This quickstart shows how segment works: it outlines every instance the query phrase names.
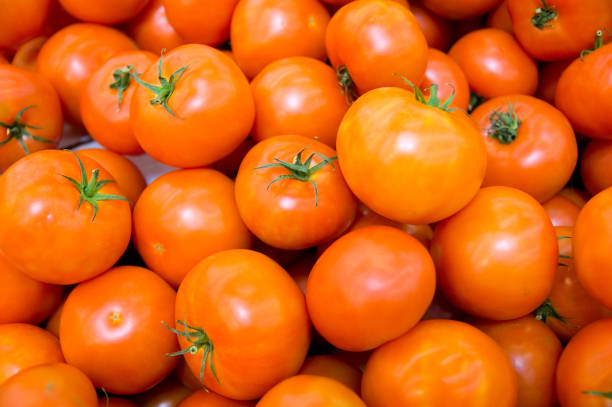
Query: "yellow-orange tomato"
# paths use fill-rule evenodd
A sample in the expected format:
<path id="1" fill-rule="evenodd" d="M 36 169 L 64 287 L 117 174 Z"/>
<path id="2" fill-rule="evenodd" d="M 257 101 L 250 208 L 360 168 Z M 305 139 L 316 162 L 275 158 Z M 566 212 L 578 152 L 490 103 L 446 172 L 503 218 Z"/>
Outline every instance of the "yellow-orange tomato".
<path id="1" fill-rule="evenodd" d="M 561 195 L 557 194 L 553 198 L 541 204 L 547 212 L 552 222 L 553 226 L 574 226 L 576 220 L 580 211 L 580 207 L 571 200 Z"/>
<path id="2" fill-rule="evenodd" d="M 359 395 L 360 392 L 362 373 L 359 369 L 346 362 L 340 358 L 332 355 L 315 355 L 306 359 L 298 374 L 307 375 L 311 375 L 327 377 L 335 380 L 345 385 Z"/>
<path id="3" fill-rule="evenodd" d="M 470 91 L 467 79 L 457 62 L 443 52 L 430 48 L 428 51 L 428 57 L 427 66 L 424 79 L 419 86 L 427 97 L 430 93 L 429 89 L 434 83 L 438 88 L 438 98 L 445 100 L 454 95 L 450 107 L 461 109 L 467 111 L 470 99 Z"/>
<path id="4" fill-rule="evenodd" d="M 152 52 L 157 55 L 164 49 L 169 51 L 185 43 L 185 40 L 177 33 L 175 29 L 169 22 L 166 13 L 165 4 L 164 0 L 150 0 L 145 9 L 134 19 L 129 23 L 126 29 L 130 36 L 141 49 Z"/>

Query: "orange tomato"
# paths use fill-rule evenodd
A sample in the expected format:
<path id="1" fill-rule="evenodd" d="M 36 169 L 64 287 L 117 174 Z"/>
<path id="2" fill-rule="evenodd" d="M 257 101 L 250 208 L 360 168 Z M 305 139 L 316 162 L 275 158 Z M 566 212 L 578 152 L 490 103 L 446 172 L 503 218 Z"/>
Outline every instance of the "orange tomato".
<path id="1" fill-rule="evenodd" d="M 59 0 L 60 3 L 67 12 L 78 19 L 86 22 L 111 25 L 122 23 L 132 19 L 145 7 L 149 0 L 89 0 L 85 2 L 81 0 Z"/>
<path id="2" fill-rule="evenodd" d="M 433 12 L 445 18 L 457 20 L 466 19 L 479 16 L 484 14 L 495 7 L 498 4 L 500 0 L 455 0 L 451 1 L 443 0 L 421 0 L 424 6 L 431 10 Z"/>
<path id="3" fill-rule="evenodd" d="M 580 163 L 580 174 L 585 187 L 592 196 L 607 188 L 612 186 L 612 166 L 611 162 L 612 156 L 612 140 L 591 140 L 582 153 Z"/>
<path id="4" fill-rule="evenodd" d="M 428 57 L 427 66 L 424 79 L 419 86 L 425 95 L 429 96 L 430 92 L 429 89 L 432 84 L 436 84 L 438 88 L 438 97 L 443 100 L 453 97 L 450 107 L 461 109 L 467 111 L 470 99 L 470 91 L 467 79 L 457 62 L 443 52 L 430 48 L 428 51 Z"/>
<path id="5" fill-rule="evenodd" d="M 542 64 L 539 71 L 538 87 L 536 92 L 536 96 L 548 103 L 553 104 L 555 103 L 555 96 L 557 84 L 562 74 L 572 61 L 570 60 L 563 60 Z"/>
<path id="6" fill-rule="evenodd" d="M 577 218 L 581 208 L 571 200 L 561 195 L 557 194 L 551 199 L 541 204 L 547 212 L 552 222 L 553 226 L 574 226 L 576 218 Z"/>
<path id="7" fill-rule="evenodd" d="M 38 55 L 42 47 L 48 38 L 44 36 L 40 36 L 32 39 L 26 42 L 18 48 L 13 58 L 11 64 L 31 71 L 35 71 L 38 69 L 36 67 Z"/>
<path id="8" fill-rule="evenodd" d="M 0 10 L 3 10 L 0 14 L 0 49 L 16 49 L 25 42 L 37 36 L 41 31 L 49 13 L 51 0 L 21 0 L 17 1 L 11 0 L 0 0 Z"/>
<path id="9" fill-rule="evenodd" d="M 451 23 L 432 12 L 417 1 L 412 1 L 409 6 L 411 11 L 416 19 L 427 41 L 428 47 L 438 49 L 442 51 L 446 51 L 450 45 L 452 40 L 452 27 Z"/>
<path id="10" fill-rule="evenodd" d="M 558 193 L 562 196 L 570 200 L 581 208 L 586 204 L 590 197 L 586 191 L 579 189 L 570 187 L 566 187 Z"/>
<path id="11" fill-rule="evenodd" d="M 513 35 L 513 29 L 512 22 L 507 5 L 509 0 L 502 0 L 496 7 L 491 10 L 487 17 L 486 26 L 490 28 L 496 28 L 507 32 Z"/>
<path id="12" fill-rule="evenodd" d="M 250 407 L 255 406 L 255 403 L 250 401 L 240 401 L 229 399 L 209 391 L 203 390 L 204 389 L 194 392 L 177 405 L 176 407 L 200 407 L 204 406 L 209 407 Z"/>
<path id="13" fill-rule="evenodd" d="M 130 21 L 126 29 L 131 38 L 133 38 L 139 48 L 152 52 L 157 55 L 164 49 L 169 51 L 185 43 L 185 41 L 176 31 L 167 18 L 164 0 L 150 0 L 148 4 L 137 17 Z"/>
<path id="14" fill-rule="evenodd" d="M 218 45 L 224 42 L 229 38 L 230 28 L 230 22 L 238 0 L 226 0 L 222 1 L 208 0 L 164 0 L 164 4 L 168 21 L 180 36 L 190 43 L 194 43 L 210 45 Z"/>
<path id="15" fill-rule="evenodd" d="M 346 362 L 338 357 L 331 355 L 318 355 L 307 358 L 297 375 L 310 375 L 326 377 L 336 380 L 355 392 L 358 396 L 360 392 L 362 372 L 357 368 Z"/>

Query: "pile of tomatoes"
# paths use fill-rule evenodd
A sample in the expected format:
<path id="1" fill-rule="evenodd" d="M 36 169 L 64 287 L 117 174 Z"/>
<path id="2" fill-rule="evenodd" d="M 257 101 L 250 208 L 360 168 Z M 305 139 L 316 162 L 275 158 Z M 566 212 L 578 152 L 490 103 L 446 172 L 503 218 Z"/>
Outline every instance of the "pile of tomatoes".
<path id="1" fill-rule="evenodd" d="M 216 406 L 304 407 L 463 407 L 591 407 L 612 405 L 612 44 L 612 0 L 408 0 L 302 0 L 0 0 L 0 407 L 193 407 Z M 156 178 L 135 164 L 144 156 L 165 170 Z M 82 135 L 101 148 L 83 148 L 67 140 Z"/>

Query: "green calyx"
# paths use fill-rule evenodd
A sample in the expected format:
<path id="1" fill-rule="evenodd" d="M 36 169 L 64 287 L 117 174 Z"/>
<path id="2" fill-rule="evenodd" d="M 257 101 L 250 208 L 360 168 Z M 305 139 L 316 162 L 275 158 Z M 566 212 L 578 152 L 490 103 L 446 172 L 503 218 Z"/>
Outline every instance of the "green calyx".
<path id="1" fill-rule="evenodd" d="M 168 105 L 169 98 L 171 97 L 175 89 L 176 83 L 180 80 L 188 66 L 185 66 L 179 69 L 172 74 L 168 80 L 162 76 L 162 63 L 164 50 L 162 50 L 158 65 L 158 77 L 160 84 L 159 86 L 149 84 L 141 80 L 138 74 L 134 73 L 132 77 L 135 81 L 155 94 L 154 98 L 150 100 L 151 105 L 159 105 L 163 106 L 165 110 L 173 116 L 178 118 L 178 116 L 172 111 Z M 135 72 L 133 66 L 129 66 L 131 72 Z"/>
<path id="2" fill-rule="evenodd" d="M 594 47 L 591 49 L 586 50 L 582 50 L 580 54 L 580 59 L 583 60 L 583 57 L 602 47 L 604 43 L 603 38 L 603 30 L 598 30 L 596 33 L 594 40 Z"/>
<path id="3" fill-rule="evenodd" d="M 487 132 L 488 136 L 497 139 L 500 143 L 505 144 L 511 143 L 516 139 L 519 128 L 522 123 L 515 111 L 516 106 L 509 104 L 507 113 L 500 110 L 502 109 L 497 109 L 491 113 L 489 117 L 490 125 Z"/>
<path id="4" fill-rule="evenodd" d="M 350 106 L 359 96 L 356 91 L 354 83 L 348 71 L 346 65 L 342 65 L 337 68 L 336 74 L 339 84 L 346 99 L 347 104 Z"/>
<path id="5" fill-rule="evenodd" d="M 316 183 L 311 178 L 317 171 L 329 163 L 333 168 L 333 161 L 337 159 L 337 156 L 329 157 L 317 152 L 312 153 L 303 163 L 302 160 L 302 153 L 306 150 L 307 146 L 297 153 L 292 163 L 286 162 L 277 158 L 273 159 L 277 162 L 254 168 L 255 170 L 276 167 L 283 168 L 289 171 L 289 173 L 281 175 L 268 184 L 267 189 L 276 182 L 283 179 L 292 179 L 304 182 L 308 182 L 313 185 L 315 194 L 315 206 L 318 206 L 318 191 Z M 315 155 L 323 159 L 320 163 L 311 167 L 312 160 Z"/>
<path id="6" fill-rule="evenodd" d="M 201 328 L 195 327 L 188 325 L 186 321 L 176 320 L 177 323 L 183 326 L 184 330 L 182 331 L 173 328 L 162 322 L 164 326 L 174 333 L 187 339 L 192 345 L 184 349 L 177 352 L 166 354 L 169 357 L 173 357 L 183 355 L 188 353 L 194 355 L 198 353 L 201 349 L 203 353 L 200 371 L 200 381 L 204 388 L 204 389 L 208 391 L 203 381 L 205 369 L 207 361 L 210 369 L 217 382 L 220 383 L 213 362 L 214 345 L 205 331 Z"/>
<path id="7" fill-rule="evenodd" d="M 548 299 L 534 311 L 536 319 L 541 321 L 546 322 L 548 318 L 553 318 L 558 320 L 562 323 L 571 328 L 576 328 L 572 325 L 566 321 L 565 317 L 561 316 L 552 304 L 550 300 Z"/>
<path id="8" fill-rule="evenodd" d="M 0 126 L 6 128 L 7 139 L 0 142 L 0 147 L 8 143 L 12 140 L 16 140 L 20 145 L 26 154 L 31 154 L 25 142 L 25 138 L 29 138 L 36 141 L 46 143 L 53 143 L 53 141 L 32 134 L 29 130 L 37 130 L 44 129 L 41 127 L 33 126 L 20 121 L 23 115 L 28 109 L 35 107 L 33 104 L 20 110 L 15 117 L 14 121 L 11 123 L 0 122 Z"/>
<path id="9" fill-rule="evenodd" d="M 592 391 L 584 391 L 581 393 L 585 394 L 590 395 L 600 396 L 608 399 L 612 399 L 612 391 L 610 392 Z"/>
<path id="10" fill-rule="evenodd" d="M 477 108 L 479 106 L 485 101 L 485 97 L 481 95 L 474 92 L 470 92 L 470 96 L 468 108 L 468 111 L 471 112 Z"/>
<path id="11" fill-rule="evenodd" d="M 120 109 L 124 93 L 130 85 L 132 76 L 138 76 L 138 73 L 134 72 L 134 68 L 131 64 L 123 68 L 118 69 L 113 72 L 113 77 L 115 81 L 109 85 L 109 88 L 114 89 L 118 91 L 118 99 L 117 112 Z"/>
<path id="12" fill-rule="evenodd" d="M 91 221 L 93 223 L 97 214 L 99 209 L 98 202 L 106 200 L 121 200 L 129 202 L 127 198 L 119 195 L 107 194 L 102 194 L 98 191 L 105 185 L 116 181 L 110 180 L 98 180 L 100 169 L 93 169 L 91 178 L 88 180 L 84 166 L 77 154 L 71 151 L 75 156 L 79 164 L 81 174 L 81 178 L 80 182 L 68 176 L 60 174 L 65 178 L 79 191 L 80 197 L 77 209 L 79 209 L 84 202 L 89 203 L 93 208 L 93 215 Z"/>
<path id="13" fill-rule="evenodd" d="M 438 92 L 438 84 L 432 84 L 428 89 L 430 93 L 429 99 L 424 95 L 423 91 L 415 85 L 408 79 L 401 74 L 395 73 L 394 75 L 400 76 L 413 90 L 416 100 L 421 103 L 426 105 L 440 109 L 447 112 L 451 112 L 458 109 L 449 107 L 453 100 L 455 95 L 455 90 L 451 84 L 447 84 L 452 88 L 452 92 L 448 99 L 444 101 L 439 98 L 437 94 Z"/>
<path id="14" fill-rule="evenodd" d="M 557 13 L 556 9 L 552 6 L 548 6 L 545 0 L 542 0 L 542 6 L 537 8 L 536 9 L 534 14 L 531 19 L 531 23 L 537 28 L 541 30 L 547 27 L 552 27 L 552 24 L 549 24 L 549 22 L 557 17 Z"/>

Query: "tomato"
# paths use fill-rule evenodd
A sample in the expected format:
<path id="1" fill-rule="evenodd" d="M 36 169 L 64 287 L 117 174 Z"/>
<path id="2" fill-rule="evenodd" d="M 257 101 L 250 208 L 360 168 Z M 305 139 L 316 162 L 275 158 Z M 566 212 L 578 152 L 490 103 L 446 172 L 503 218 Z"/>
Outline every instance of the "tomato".
<path id="1" fill-rule="evenodd" d="M 581 208 L 586 204 L 590 197 L 586 191 L 579 189 L 570 187 L 566 187 L 558 193 L 560 195 L 567 198 L 577 205 Z"/>
<path id="2" fill-rule="evenodd" d="M 84 2 L 81 0 L 59 0 L 60 3 L 67 12 L 78 19 L 86 22 L 112 25 L 122 23 L 130 20 L 136 16 L 147 4 L 149 0 L 91 0 Z"/>
<path id="3" fill-rule="evenodd" d="M 193 391 L 184 386 L 172 375 L 171 375 L 153 388 L 134 396 L 132 399 L 137 403 L 139 407 L 177 407 L 180 403 L 183 400 L 191 394 Z"/>
<path id="4" fill-rule="evenodd" d="M 7 380 L 0 388 L 0 407 L 42 407 L 98 407 L 96 391 L 89 378 L 77 368 L 63 363 L 52 363 L 32 367 L 23 371 Z"/>
<path id="5" fill-rule="evenodd" d="M 148 4 L 137 17 L 132 20 L 128 25 L 126 29 L 130 36 L 141 49 L 149 51 L 158 54 L 164 49 L 169 51 L 185 43 L 185 41 L 176 31 L 167 18 L 165 6 L 166 1 L 162 0 L 150 0 Z"/>
<path id="6" fill-rule="evenodd" d="M 72 122 L 78 125 L 81 121 L 79 106 L 81 95 L 85 91 L 87 82 L 94 72 L 107 60 L 118 53 L 135 49 L 133 42 L 124 34 L 112 28 L 91 24 L 74 24 L 60 30 L 49 38 L 40 51 L 37 63 L 37 70 L 47 77 L 58 92 L 67 116 Z"/>
<path id="7" fill-rule="evenodd" d="M 448 19 L 459 20 L 480 16 L 492 9 L 498 4 L 500 0 L 456 0 L 452 1 L 440 0 L 421 0 L 424 6 L 426 7 L 436 14 Z"/>
<path id="8" fill-rule="evenodd" d="M 612 361 L 612 344 L 609 339 L 612 332 L 612 318 L 608 318 L 590 324 L 578 332 L 567 345 L 562 354 L 558 364 L 556 377 L 557 391 L 560 404 L 564 407 L 601 407 L 610 405 L 610 390 L 612 386 L 612 377 L 609 366 Z M 606 395 L 600 394 L 589 394 L 589 392 L 607 393 Z"/>
<path id="9" fill-rule="evenodd" d="M 98 407 L 137 407 L 135 404 L 127 400 L 115 397 L 113 397 L 107 398 L 106 397 L 98 399 Z"/>
<path id="10" fill-rule="evenodd" d="M 48 317 L 59 304 L 63 289 L 61 286 L 46 284 L 30 278 L 26 275 L 19 272 L 5 261 L 2 254 L 0 255 L 0 323 L 8 323 L 21 322 L 37 324 L 41 322 Z"/>
<path id="11" fill-rule="evenodd" d="M 457 63 L 450 57 L 444 53 L 435 49 L 431 48 L 428 51 L 428 61 L 424 79 L 419 86 L 426 96 L 430 95 L 429 89 L 432 84 L 436 84 L 439 90 L 438 97 L 443 100 L 453 97 L 450 107 L 461 109 L 467 111 L 470 99 L 470 91 L 468 82 L 465 75 Z"/>
<path id="12" fill-rule="evenodd" d="M 300 375 L 309 375 L 327 377 L 335 380 L 341 383 L 359 395 L 360 391 L 362 372 L 357 368 L 344 361 L 338 357 L 331 355 L 317 355 L 307 358 L 302 367 L 298 373 Z"/>
<path id="13" fill-rule="evenodd" d="M 61 108 L 57 94 L 49 82 L 39 74 L 33 73 L 21 68 L 6 64 L 0 64 L 0 87 L 3 91 L 0 95 L 0 174 L 4 171 L 14 162 L 32 152 L 56 147 L 62 135 L 62 129 L 63 121 Z"/>
<path id="14" fill-rule="evenodd" d="M 410 88 L 400 75 L 417 85 L 423 80 L 427 63 L 427 42 L 416 19 L 409 9 L 395 2 L 387 0 L 357 0 L 341 8 L 331 19 L 326 35 L 326 46 L 331 64 L 337 70 L 347 98 L 356 92 L 360 94 L 379 87 L 390 86 Z M 353 83 L 356 89 L 352 90 Z"/>
<path id="15" fill-rule="evenodd" d="M 410 91 L 394 88 L 381 88 L 369 92 L 361 97 L 350 107 L 338 130 L 337 145 L 340 167 L 349 187 L 363 203 L 379 214 L 395 221 L 412 224 L 430 223 L 446 218 L 466 205 L 477 192 L 484 177 L 486 164 L 486 152 L 484 143 L 475 126 L 465 114 L 458 111 L 450 114 L 432 105 L 421 104 Z"/>
<path id="16" fill-rule="evenodd" d="M 181 402 L 177 407 L 200 407 L 204 406 L 209 407 L 246 407 L 255 406 L 255 402 L 232 400 L 216 394 L 212 392 L 204 390 L 200 390 L 193 393 Z"/>
<path id="17" fill-rule="evenodd" d="M 594 195 L 607 188 L 612 186 L 612 166 L 610 163 L 612 156 L 612 140 L 594 140 L 589 143 L 582 153 L 580 163 L 580 170 L 581 178 L 586 188 L 590 194 Z"/>
<path id="18" fill-rule="evenodd" d="M 436 290 L 433 299 L 428 308 L 425 314 L 423 315 L 422 320 L 439 319 L 451 319 L 460 321 L 466 319 L 466 315 L 460 310 L 451 304 L 443 295 L 440 290 Z"/>
<path id="19" fill-rule="evenodd" d="M 537 64 L 522 49 L 513 36 L 504 31 L 492 27 L 471 32 L 460 38 L 450 49 L 449 55 L 456 60 L 464 72 L 473 91 L 487 98 L 515 94 L 533 95 L 536 91 L 538 79 Z"/>
<path id="20" fill-rule="evenodd" d="M 287 379 L 281 382 L 268 391 L 258 403 L 257 407 L 283 407 L 289 405 L 293 407 L 366 407 L 366 405 L 355 393 L 345 386 L 332 379 L 325 377 L 309 375 L 299 375 Z"/>
<path id="21" fill-rule="evenodd" d="M 204 45 L 191 44 L 178 47 L 162 57 L 158 63 L 151 65 L 140 77 L 133 77 L 141 86 L 137 87 L 130 105 L 130 119 L 133 131 L 139 144 L 153 158 L 165 164 L 178 167 L 198 167 L 210 164 L 227 155 L 240 145 L 249 134 L 254 119 L 254 105 L 248 81 L 233 61 L 219 51 Z M 161 80 L 165 85 L 159 86 Z"/>
<path id="22" fill-rule="evenodd" d="M 277 248 L 269 245 L 263 242 L 255 237 L 253 244 L 253 250 L 263 254 L 269 257 L 283 267 L 287 267 L 295 262 L 307 253 L 309 249 L 301 250 L 286 250 Z"/>
<path id="23" fill-rule="evenodd" d="M 421 319 L 432 300 L 435 288 L 435 271 L 431 257 L 422 244 L 404 232 L 388 226 L 371 226 L 352 231 L 335 241 L 319 258 L 309 275 L 306 290 L 306 300 L 310 317 L 316 330 L 329 342 L 337 348 L 352 351 L 363 351 L 376 348 L 380 345 L 405 333 Z M 331 304 L 329 298 L 335 299 Z"/>
<path id="24" fill-rule="evenodd" d="M 452 36 L 452 26 L 450 22 L 440 17 L 426 8 L 419 1 L 411 1 L 410 9 L 417 21 L 427 41 L 428 47 L 438 49 L 445 52 L 451 44 Z"/>
<path id="25" fill-rule="evenodd" d="M 146 51 L 127 51 L 116 55 L 108 60 L 92 74 L 82 95 L 80 103 L 80 112 L 83 123 L 91 137 L 103 146 L 119 154 L 138 154 L 143 152 L 134 136 L 130 120 L 130 104 L 137 85 L 132 78 L 133 74 L 142 72 L 158 59 L 155 55 Z"/>
<path id="26" fill-rule="evenodd" d="M 291 264 L 287 267 L 287 271 L 292 277 L 295 281 L 300 289 L 305 295 L 308 276 L 318 257 L 316 253 L 307 255 L 295 262 Z"/>
<path id="27" fill-rule="evenodd" d="M 63 28 L 69 25 L 73 24 L 78 23 L 78 20 L 68 13 L 61 5 L 59 0 L 51 0 L 49 14 L 41 32 L 41 35 L 48 37 Z"/>
<path id="28" fill-rule="evenodd" d="M 548 200 L 561 190 L 570 178 L 576 165 L 578 153 L 575 135 L 569 122 L 559 110 L 541 100 L 525 95 L 510 95 L 492 99 L 481 105 L 472 112 L 473 119 L 477 122 L 486 143 L 488 156 L 486 173 L 483 185 L 488 186 L 502 185 L 514 187 L 528 193 L 541 202 Z"/>
<path id="29" fill-rule="evenodd" d="M 164 4 L 168 21 L 181 37 L 190 43 L 197 43 L 209 45 L 218 45 L 228 40 L 230 31 L 230 22 L 238 0 L 225 0 L 220 2 L 213 0 L 201 0 L 197 1 L 189 0 L 164 0 Z"/>
<path id="30" fill-rule="evenodd" d="M 129 201 L 132 207 L 136 202 L 146 186 L 146 182 L 142 174 L 136 165 L 131 161 L 125 157 L 111 151 L 105 149 L 95 148 L 81 149 L 76 153 L 80 156 L 88 157 L 94 160 L 115 179 L 117 185 L 123 194 Z"/>
<path id="31" fill-rule="evenodd" d="M 333 69 L 319 60 L 305 57 L 292 57 L 273 62 L 261 71 L 254 79 L 251 84 L 256 109 L 255 120 L 252 135 L 255 141 L 285 134 L 296 134 L 318 140 L 334 148 L 338 128 L 342 118 L 349 108 Z"/>
<path id="32" fill-rule="evenodd" d="M 542 205 L 547 212 L 552 222 L 553 226 L 574 226 L 576 218 L 577 218 L 580 211 L 580 207 L 569 199 L 561 195 L 557 194 L 547 201 L 542 204 Z"/>
<path id="33" fill-rule="evenodd" d="M 308 248 L 333 239 L 345 231 L 354 219 L 357 211 L 357 202 L 345 182 L 335 160 L 336 152 L 326 145 L 303 136 L 277 136 L 263 141 L 251 149 L 242 162 L 236 180 L 235 195 L 240 215 L 249 229 L 260 239 L 269 245 L 283 249 L 296 250 Z"/>
<path id="34" fill-rule="evenodd" d="M 547 61 L 553 61 L 577 57 L 583 49 L 588 49 L 597 30 L 612 26 L 612 4 L 607 0 L 507 0 L 508 8 L 512 21 L 513 29 L 517 39 L 528 54 L 537 59 Z"/>
<path id="35" fill-rule="evenodd" d="M 569 64 L 573 61 L 570 60 L 562 60 L 543 64 L 540 69 L 539 74 L 538 87 L 536 93 L 537 97 L 551 104 L 555 104 L 555 96 L 557 84 L 560 77 Z"/>
<path id="36" fill-rule="evenodd" d="M 79 159 L 68 151 L 44 150 L 25 157 L 9 168 L 0 179 L 0 250 L 4 252 L 6 260 L 20 271 L 37 280 L 55 284 L 73 284 L 95 276 L 109 269 L 122 255 L 130 241 L 131 218 L 130 207 L 115 184 L 103 182 L 112 179 L 106 171 L 100 168 L 96 162 L 88 158 Z"/>
<path id="37" fill-rule="evenodd" d="M 69 294 L 62 312 L 60 331 L 61 347 L 68 363 L 80 369 L 89 376 L 96 386 L 116 394 L 135 394 L 151 388 L 165 378 L 177 363 L 176 359 L 165 356 L 177 350 L 177 343 L 174 335 L 159 322 L 172 321 L 175 292 L 165 281 L 147 269 L 131 266 L 115 267 L 104 274 L 79 285 Z"/>
<path id="38" fill-rule="evenodd" d="M 555 104 L 568 118 L 577 132 L 589 137 L 608 139 L 612 138 L 612 117 L 609 113 L 612 109 L 612 99 L 610 92 L 612 85 L 612 79 L 609 74 L 612 67 L 612 43 L 595 50 L 581 59 L 576 59 L 565 69 L 558 82 L 555 97 Z"/>
<path id="39" fill-rule="evenodd" d="M 219 171 L 232 179 L 235 178 L 238 172 L 240 164 L 248 152 L 256 144 L 251 137 L 248 137 L 231 153 L 213 164 L 212 168 L 213 168 Z"/>
<path id="40" fill-rule="evenodd" d="M 17 1 L 11 0 L 0 0 L 0 7 L 1 12 L 0 17 L 0 49 L 15 49 L 28 40 L 37 36 L 41 31 L 49 13 L 51 0 L 21 0 Z"/>
<path id="41" fill-rule="evenodd" d="M 518 389 L 517 406 L 528 407 L 552 407 L 556 406 L 555 375 L 556 365 L 562 350 L 561 343 L 552 330 L 532 316 L 526 316 L 519 319 L 501 322 L 487 321 L 477 321 L 475 326 L 496 341 L 508 356 L 517 375 Z"/>
<path id="42" fill-rule="evenodd" d="M 209 169 L 176 170 L 163 175 L 152 182 L 143 192 L 134 209 L 134 241 L 137 249 L 148 266 L 175 287 L 179 285 L 189 270 L 210 254 L 229 249 L 249 248 L 251 244 L 250 234 L 240 217 L 234 198 L 234 183 L 219 172 Z"/>
<path id="43" fill-rule="evenodd" d="M 372 355 L 366 365 L 362 382 L 362 391 L 363 399 L 369 407 L 399 405 L 407 407 L 416 406 L 446 407 L 450 405 L 458 407 L 469 406 L 483 406 L 514 407 L 517 395 L 517 380 L 510 361 L 501 348 L 489 337 L 477 329 L 462 322 L 447 320 L 431 320 L 422 322 L 402 336 L 379 347 Z"/>
<path id="44" fill-rule="evenodd" d="M 247 250 L 227 250 L 209 256 L 190 271 L 179 287 L 175 306 L 176 327 L 181 348 L 190 350 L 185 353 L 186 360 L 192 371 L 209 389 L 226 397 L 241 400 L 250 400 L 259 397 L 279 381 L 296 373 L 304 361 L 310 341 L 310 326 L 303 294 L 288 274 L 276 263 L 262 254 Z"/>
<path id="45" fill-rule="evenodd" d="M 513 29 L 512 22 L 507 5 L 509 0 L 502 0 L 487 16 L 486 26 L 490 28 L 496 28 L 507 32 L 513 35 Z"/>
<path id="46" fill-rule="evenodd" d="M 63 296 L 59 304 L 51 314 L 47 320 L 45 324 L 45 329 L 50 332 L 54 335 L 59 338 L 59 332 L 61 319 L 61 315 L 65 302 L 66 296 Z"/>
<path id="47" fill-rule="evenodd" d="M 233 53 L 238 64 L 248 78 L 253 78 L 267 65 L 276 60 L 294 56 L 302 56 L 314 58 L 324 61 L 326 57 L 325 46 L 325 33 L 330 17 L 324 6 L 316 0 L 242 0 L 236 7 L 231 22 L 231 32 L 230 39 Z"/>
<path id="48" fill-rule="evenodd" d="M 507 320 L 523 316 L 537 308 L 546 298 L 553 285 L 558 253 L 556 237 L 547 213 L 537 201 L 522 191 L 507 187 L 488 187 L 482 189 L 468 205 L 456 214 L 438 224 L 434 232 L 431 251 L 436 267 L 439 287 L 447 298 L 457 307 L 475 316 L 495 320 Z"/>
<path id="49" fill-rule="evenodd" d="M 44 36 L 40 36 L 32 39 L 26 42 L 18 48 L 13 58 L 11 63 L 16 66 L 32 71 L 36 71 L 36 67 L 38 55 L 42 47 L 48 38 Z"/>

